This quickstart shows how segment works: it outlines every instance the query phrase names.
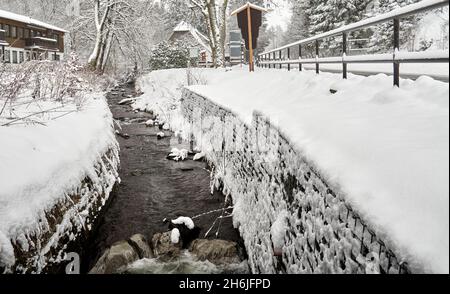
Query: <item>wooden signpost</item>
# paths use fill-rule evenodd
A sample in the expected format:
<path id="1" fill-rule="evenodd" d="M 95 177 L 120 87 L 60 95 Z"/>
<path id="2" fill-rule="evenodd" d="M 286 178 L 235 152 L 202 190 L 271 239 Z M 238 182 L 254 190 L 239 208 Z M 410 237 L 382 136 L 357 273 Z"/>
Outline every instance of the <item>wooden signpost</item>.
<path id="1" fill-rule="evenodd" d="M 262 24 L 262 13 L 267 11 L 266 9 L 250 3 L 248 3 L 231 13 L 232 16 L 237 15 L 239 28 L 241 29 L 242 36 L 245 41 L 246 48 L 249 52 L 249 71 L 252 72 L 254 71 L 254 51 L 257 47 L 257 40 L 259 36 L 259 30 Z"/>

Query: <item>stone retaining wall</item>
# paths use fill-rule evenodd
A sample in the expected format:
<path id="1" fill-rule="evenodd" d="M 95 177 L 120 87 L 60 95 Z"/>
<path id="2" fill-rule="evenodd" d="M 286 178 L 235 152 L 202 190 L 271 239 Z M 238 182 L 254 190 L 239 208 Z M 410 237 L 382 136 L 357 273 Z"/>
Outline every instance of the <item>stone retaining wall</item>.
<path id="1" fill-rule="evenodd" d="M 15 273 L 64 273 L 65 266 L 63 262 L 66 253 L 73 251 L 79 253 L 82 248 L 82 244 L 86 241 L 96 219 L 108 199 L 111 192 L 119 177 L 118 172 L 119 162 L 118 146 L 114 146 L 95 162 L 96 175 L 87 176 L 75 190 L 69 192 L 57 203 L 39 219 L 40 227 L 36 232 L 24 232 L 19 239 L 11 240 L 14 250 L 16 264 L 9 270 Z"/>
<path id="2" fill-rule="evenodd" d="M 267 118 L 255 112 L 252 124 L 247 125 L 230 111 L 197 94 L 185 89 L 183 93 L 182 106 L 182 113 L 187 126 L 185 132 L 189 133 L 206 154 L 208 160 L 215 168 L 213 181 L 217 188 L 223 189 L 226 195 L 232 195 L 234 206 L 234 222 L 243 237 L 249 257 L 249 263 L 253 273 L 407 273 L 411 271 L 406 263 L 378 236 L 346 201 L 332 189 L 308 161 Z"/>

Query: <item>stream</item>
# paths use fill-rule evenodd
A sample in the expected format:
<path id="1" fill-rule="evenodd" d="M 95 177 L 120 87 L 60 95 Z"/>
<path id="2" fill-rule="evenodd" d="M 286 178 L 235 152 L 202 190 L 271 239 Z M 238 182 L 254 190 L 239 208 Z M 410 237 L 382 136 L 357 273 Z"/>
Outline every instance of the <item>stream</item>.
<path id="1" fill-rule="evenodd" d="M 118 105 L 121 100 L 136 95 L 134 84 L 124 84 L 107 94 L 107 99 L 114 117 L 121 125 L 121 135 L 117 136 L 120 146 L 121 167 L 120 172 L 121 184 L 116 187 L 97 222 L 87 246 L 86 254 L 83 258 L 82 271 L 88 272 L 107 248 L 118 241 L 125 240 L 135 234 L 143 234 L 149 241 L 155 233 L 167 231 L 168 225 L 163 223 L 164 218 L 173 219 L 179 216 L 185 216 L 192 217 L 207 212 L 224 208 L 224 195 L 216 190 L 211 196 L 210 183 L 210 173 L 206 163 L 193 161 L 191 156 L 189 160 L 181 162 L 170 161 L 166 158 L 173 147 L 189 149 L 187 144 L 183 145 L 171 132 L 165 130 L 166 138 L 158 140 L 157 133 L 162 131 L 157 127 L 146 127 L 145 122 L 153 117 L 150 113 L 134 112 L 130 105 Z M 233 227 L 231 218 L 225 218 L 221 222 L 218 238 L 237 242 L 242 244 L 239 234 Z M 200 238 L 204 236 L 215 220 L 223 213 L 220 211 L 194 220 L 201 229 Z M 210 234 L 214 236 L 217 230 L 217 224 Z"/>

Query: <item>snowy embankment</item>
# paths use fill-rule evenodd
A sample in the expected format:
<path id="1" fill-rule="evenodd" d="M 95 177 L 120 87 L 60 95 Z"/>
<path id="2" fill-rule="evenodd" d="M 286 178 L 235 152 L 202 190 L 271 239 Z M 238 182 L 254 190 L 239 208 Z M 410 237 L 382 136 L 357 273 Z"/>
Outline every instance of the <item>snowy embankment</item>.
<path id="1" fill-rule="evenodd" d="M 30 98 L 29 92 L 25 88 L 24 95 L 8 104 L 0 119 L 0 273 L 4 270 L 16 272 L 37 273 L 44 271 L 46 267 L 62 260 L 70 242 L 86 237 L 92 226 L 93 221 L 104 204 L 118 178 L 117 170 L 119 163 L 118 148 L 113 125 L 113 118 L 105 99 L 102 90 L 84 89 L 85 83 L 79 75 L 74 97 L 68 95 L 59 100 Z M 56 81 L 47 77 L 50 82 Z"/>
<path id="2" fill-rule="evenodd" d="M 206 70 L 201 72 L 208 84 L 192 86 L 188 88 L 233 112 L 250 125 L 255 111 L 259 111 L 266 115 L 313 164 L 334 188 L 346 196 L 347 200 L 377 231 L 387 235 L 406 256 L 411 256 L 413 263 L 422 265 L 425 272 L 449 273 L 449 200 L 449 117 L 449 85 L 423 76 L 416 81 L 402 80 L 400 89 L 392 87 L 392 79 L 385 75 L 366 77 L 350 75 L 349 80 L 342 80 L 340 74 L 323 73 L 318 76 L 309 71 L 303 73 L 271 70 L 259 70 L 252 74 L 235 67 L 232 71 L 218 70 Z M 140 80 L 141 87 L 146 94 L 135 106 L 142 109 L 169 96 L 174 106 L 181 97 L 180 89 L 186 78 L 186 70 L 173 70 L 152 73 Z M 182 127 L 176 121 L 171 123 L 174 130 Z M 330 89 L 338 90 L 336 94 L 331 94 Z M 156 81 L 162 85 L 155 88 Z"/>

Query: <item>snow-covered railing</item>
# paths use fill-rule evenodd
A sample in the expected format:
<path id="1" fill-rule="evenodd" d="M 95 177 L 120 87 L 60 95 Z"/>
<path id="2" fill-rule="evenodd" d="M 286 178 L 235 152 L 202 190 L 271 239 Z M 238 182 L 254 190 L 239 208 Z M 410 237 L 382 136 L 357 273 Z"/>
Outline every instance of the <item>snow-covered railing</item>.
<path id="1" fill-rule="evenodd" d="M 346 79 L 348 71 L 347 66 L 348 63 L 393 63 L 394 85 L 399 86 L 400 76 L 400 63 L 449 63 L 449 50 L 429 52 L 402 52 L 399 50 L 400 46 L 400 23 L 402 18 L 449 5 L 449 0 L 424 0 L 424 1 L 396 9 L 390 12 L 370 18 L 302 40 L 262 53 L 258 55 L 258 67 L 275 68 L 278 64 L 280 69 L 286 64 L 291 71 L 291 65 L 298 65 L 301 72 L 303 64 L 316 64 L 316 73 L 320 73 L 320 64 L 342 63 L 343 67 L 343 78 Z M 393 20 L 393 53 L 389 54 L 360 55 L 356 56 L 346 56 L 349 50 L 348 45 L 348 34 L 352 32 L 376 25 L 389 22 Z M 342 56 L 338 57 L 319 57 L 320 45 L 321 40 L 338 36 L 342 36 Z M 303 45 L 314 43 L 315 49 L 315 58 L 302 59 L 302 53 Z M 299 55 L 299 59 L 291 59 L 291 51 L 294 47 L 298 47 Z"/>

